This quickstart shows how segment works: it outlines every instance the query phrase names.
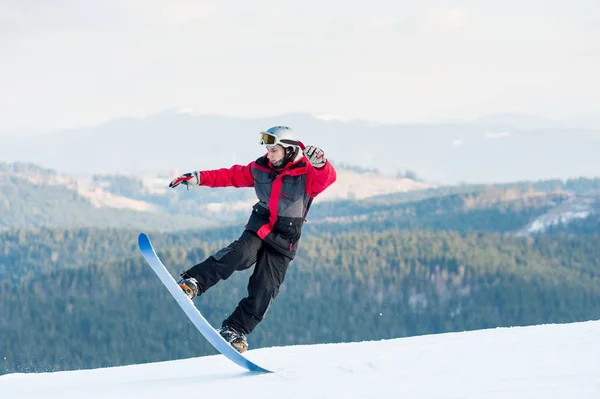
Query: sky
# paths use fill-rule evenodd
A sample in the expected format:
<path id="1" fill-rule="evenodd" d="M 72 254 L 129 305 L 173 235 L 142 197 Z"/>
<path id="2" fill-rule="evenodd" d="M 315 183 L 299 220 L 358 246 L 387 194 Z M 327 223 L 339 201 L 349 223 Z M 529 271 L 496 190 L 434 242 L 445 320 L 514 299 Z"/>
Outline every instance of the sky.
<path id="1" fill-rule="evenodd" d="M 0 376 L 0 391 L 3 399 L 80 399 L 83 393 L 86 398 L 119 398 L 216 397 L 308 399 L 312 398 L 437 399 L 455 398 L 468 399 L 555 399 L 597 399 L 600 395 L 600 347 L 596 344 L 600 332 L 600 320 L 578 323 L 492 329 L 365 342 L 265 348 L 247 351 L 246 357 L 275 372 L 271 374 L 251 374 L 220 355 L 111 368 L 34 374 L 9 374 Z"/>
<path id="2" fill-rule="evenodd" d="M 492 113 L 525 112 L 544 117 L 562 118 L 600 116 L 600 78 L 600 2 L 594 0 L 421 1 L 383 0 L 337 2 L 323 0 L 279 1 L 117 0 L 0 0 L 0 133 L 39 132 L 94 125 L 123 116 L 143 116 L 175 107 L 192 110 L 196 113 L 246 117 L 272 116 L 290 112 L 310 113 L 324 118 L 355 119 L 384 123 L 429 122 L 470 119 Z"/>

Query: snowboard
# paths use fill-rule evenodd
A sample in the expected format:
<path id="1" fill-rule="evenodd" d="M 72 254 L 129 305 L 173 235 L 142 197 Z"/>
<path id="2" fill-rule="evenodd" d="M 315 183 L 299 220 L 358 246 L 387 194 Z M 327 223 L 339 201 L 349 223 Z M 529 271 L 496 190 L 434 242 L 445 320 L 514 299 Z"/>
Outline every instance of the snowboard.
<path id="1" fill-rule="evenodd" d="M 147 235 L 142 232 L 138 238 L 138 245 L 141 252 L 146 261 L 154 271 L 162 283 L 168 290 L 181 308 L 193 324 L 215 349 L 236 364 L 252 372 L 257 372 L 270 373 L 270 371 L 257 365 L 245 357 L 235 349 L 226 341 L 220 335 L 208 322 L 200 312 L 189 297 L 184 293 L 158 257 Z"/>

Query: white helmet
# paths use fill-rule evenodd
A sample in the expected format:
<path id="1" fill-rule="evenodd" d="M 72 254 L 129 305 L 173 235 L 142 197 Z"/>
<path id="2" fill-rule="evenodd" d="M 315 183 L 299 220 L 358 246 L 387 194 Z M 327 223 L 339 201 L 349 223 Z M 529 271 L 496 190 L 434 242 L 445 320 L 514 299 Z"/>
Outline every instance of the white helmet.
<path id="1" fill-rule="evenodd" d="M 285 149 L 285 153 L 284 158 L 275 165 L 278 168 L 285 166 L 288 162 L 297 160 L 301 157 L 302 153 L 299 141 L 296 138 L 292 129 L 286 126 L 274 126 L 260 133 L 260 139 L 259 143 L 268 147 L 278 145 Z"/>
<path id="2" fill-rule="evenodd" d="M 268 146 L 279 145 L 285 148 L 292 147 L 299 147 L 299 143 L 292 129 L 286 126 L 274 126 L 265 131 L 260 133 L 260 144 Z"/>

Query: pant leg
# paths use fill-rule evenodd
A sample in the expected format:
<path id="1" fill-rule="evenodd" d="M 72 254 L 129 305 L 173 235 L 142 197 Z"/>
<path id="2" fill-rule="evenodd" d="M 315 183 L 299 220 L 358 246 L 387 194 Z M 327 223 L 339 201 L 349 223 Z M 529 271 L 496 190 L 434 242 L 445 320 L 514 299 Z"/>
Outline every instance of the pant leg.
<path id="1" fill-rule="evenodd" d="M 283 282 L 291 259 L 283 255 L 270 247 L 265 246 L 262 252 L 259 254 L 254 271 L 250 278 L 248 286 L 248 296 L 240 301 L 233 313 L 222 324 L 229 325 L 241 332 L 248 334 L 252 332 L 255 328 L 264 318 L 274 299 L 278 294 L 280 286 Z"/>
<path id="2" fill-rule="evenodd" d="M 242 233 L 241 237 L 202 262 L 194 266 L 185 272 L 187 276 L 195 278 L 199 284 L 200 293 L 204 292 L 221 280 L 226 280 L 237 270 L 243 270 L 252 266 L 257 260 L 259 254 L 262 250 L 263 244 L 262 240 L 253 232 L 247 230 Z"/>

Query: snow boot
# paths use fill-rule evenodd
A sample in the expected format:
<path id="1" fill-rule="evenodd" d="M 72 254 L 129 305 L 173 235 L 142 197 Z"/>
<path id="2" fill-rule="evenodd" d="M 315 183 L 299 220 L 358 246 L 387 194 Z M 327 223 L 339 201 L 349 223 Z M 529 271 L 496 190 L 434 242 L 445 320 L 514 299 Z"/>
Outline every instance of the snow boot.
<path id="1" fill-rule="evenodd" d="M 198 283 L 196 279 L 192 277 L 187 277 L 184 273 L 178 283 L 180 287 L 189 298 L 192 299 L 198 295 L 199 289 Z"/>
<path id="2" fill-rule="evenodd" d="M 218 331 L 221 336 L 235 349 L 239 352 L 242 353 L 246 352 L 248 348 L 248 345 L 245 334 L 238 331 L 227 325 L 223 325 Z"/>

